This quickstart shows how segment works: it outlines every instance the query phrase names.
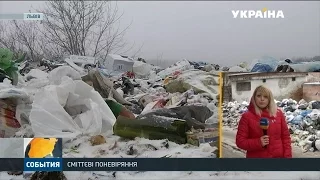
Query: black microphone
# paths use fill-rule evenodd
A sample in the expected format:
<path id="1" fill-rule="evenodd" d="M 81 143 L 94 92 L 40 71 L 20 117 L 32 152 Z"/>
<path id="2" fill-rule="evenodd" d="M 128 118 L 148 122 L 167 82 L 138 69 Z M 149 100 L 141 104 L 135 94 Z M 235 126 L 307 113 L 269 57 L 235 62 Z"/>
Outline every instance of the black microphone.
<path id="1" fill-rule="evenodd" d="M 269 127 L 269 122 L 267 118 L 261 118 L 260 121 L 260 127 L 263 131 L 263 134 L 266 135 L 267 135 L 268 125 Z M 267 146 L 264 146 L 265 149 Z"/>

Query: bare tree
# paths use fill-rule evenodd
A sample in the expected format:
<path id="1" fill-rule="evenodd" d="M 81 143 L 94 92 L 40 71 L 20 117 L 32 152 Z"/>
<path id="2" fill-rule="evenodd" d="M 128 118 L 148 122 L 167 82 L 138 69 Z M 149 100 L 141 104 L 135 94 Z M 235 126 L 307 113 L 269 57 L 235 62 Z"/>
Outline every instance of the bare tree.
<path id="1" fill-rule="evenodd" d="M 157 66 L 162 65 L 163 65 L 163 51 L 162 53 L 157 55 L 157 57 L 155 61 Z"/>
<path id="2" fill-rule="evenodd" d="M 313 59 L 313 61 L 320 61 L 320 56 L 315 56 L 311 59 Z"/>
<path id="3" fill-rule="evenodd" d="M 134 59 L 138 58 L 141 54 L 142 49 L 144 45 L 143 43 L 137 50 L 132 53 L 131 58 Z M 133 45 L 132 47 L 134 47 Z"/>
<path id="4" fill-rule="evenodd" d="M 163 55 L 163 51 L 162 53 L 157 55 L 157 59 L 155 60 L 159 61 L 162 61 Z"/>
<path id="5" fill-rule="evenodd" d="M 22 45 L 27 52 L 28 52 L 28 56 L 34 61 L 38 61 L 41 59 L 42 53 L 39 44 L 39 33 L 37 30 L 38 21 L 19 21 L 13 20 L 12 23 L 14 27 L 14 34 L 16 38 L 16 42 L 17 42 Z"/>
<path id="6" fill-rule="evenodd" d="M 1 22 L 0 27 L 0 46 L 10 49 L 14 54 L 16 58 L 20 53 L 20 55 L 25 52 L 27 52 L 28 57 L 35 61 L 39 60 L 40 57 L 41 59 L 41 51 L 39 48 L 38 37 L 37 35 L 39 34 L 36 29 L 37 25 L 37 22 L 33 21 L 21 21 L 14 20 L 10 21 L 5 21 Z"/>
<path id="7" fill-rule="evenodd" d="M 44 10 L 37 10 L 40 12 L 44 13 L 45 17 L 39 30 L 42 32 L 42 37 L 43 50 L 45 50 L 51 54 L 61 53 L 70 55 L 71 54 L 86 56 L 104 57 L 111 52 L 122 48 L 126 45 L 123 39 L 125 33 L 128 28 L 127 27 L 122 30 L 116 26 L 122 16 L 122 13 L 119 17 L 117 5 L 114 8 L 110 1 L 87 1 L 81 0 L 79 1 L 47 1 Z"/>
<path id="8" fill-rule="evenodd" d="M 15 35 L 15 30 L 11 23 L 8 21 L 1 21 L 0 24 L 0 47 L 2 48 L 6 48 L 12 51 L 13 52 L 15 57 L 19 56 L 17 55 L 23 53 L 23 45 L 17 41 L 17 37 Z"/>

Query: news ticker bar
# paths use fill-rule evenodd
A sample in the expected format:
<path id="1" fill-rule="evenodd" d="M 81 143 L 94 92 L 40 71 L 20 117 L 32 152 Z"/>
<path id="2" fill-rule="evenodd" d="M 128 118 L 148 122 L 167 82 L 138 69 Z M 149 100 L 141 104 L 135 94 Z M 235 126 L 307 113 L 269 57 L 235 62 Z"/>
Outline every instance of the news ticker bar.
<path id="1" fill-rule="evenodd" d="M 157 158 L 46 158 L 42 159 L 30 158 L 0 158 L 0 171 L 319 171 L 320 158 L 304 158 L 282 159 L 256 159 L 234 158 Z"/>

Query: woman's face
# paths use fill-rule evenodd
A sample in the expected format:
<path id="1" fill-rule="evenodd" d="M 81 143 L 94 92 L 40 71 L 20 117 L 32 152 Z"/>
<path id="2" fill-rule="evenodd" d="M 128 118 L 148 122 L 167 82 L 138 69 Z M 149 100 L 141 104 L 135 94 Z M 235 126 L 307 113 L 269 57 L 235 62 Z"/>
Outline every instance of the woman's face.
<path id="1" fill-rule="evenodd" d="M 255 102 L 257 106 L 261 109 L 265 109 L 269 104 L 269 100 L 267 94 L 263 93 L 259 91 L 258 91 L 255 96 L 254 99 L 255 97 Z"/>

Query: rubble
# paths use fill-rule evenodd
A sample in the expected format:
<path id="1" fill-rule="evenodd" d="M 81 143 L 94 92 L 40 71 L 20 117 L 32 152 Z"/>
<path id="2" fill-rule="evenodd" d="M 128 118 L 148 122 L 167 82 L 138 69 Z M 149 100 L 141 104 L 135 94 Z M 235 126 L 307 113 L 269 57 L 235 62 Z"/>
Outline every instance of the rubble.
<path id="1" fill-rule="evenodd" d="M 291 140 L 293 144 L 299 146 L 305 151 L 313 151 L 312 143 L 319 140 L 320 143 L 320 101 L 313 101 L 307 102 L 303 99 L 298 102 L 294 100 L 290 99 L 284 99 L 281 101 L 276 101 L 277 106 L 283 110 L 288 126 L 291 136 Z M 223 105 L 223 125 L 235 129 L 237 129 L 238 124 L 242 113 L 246 111 L 249 103 L 245 101 L 241 103 L 236 101 L 234 102 L 225 102 Z"/>

